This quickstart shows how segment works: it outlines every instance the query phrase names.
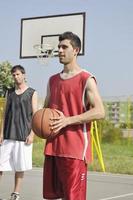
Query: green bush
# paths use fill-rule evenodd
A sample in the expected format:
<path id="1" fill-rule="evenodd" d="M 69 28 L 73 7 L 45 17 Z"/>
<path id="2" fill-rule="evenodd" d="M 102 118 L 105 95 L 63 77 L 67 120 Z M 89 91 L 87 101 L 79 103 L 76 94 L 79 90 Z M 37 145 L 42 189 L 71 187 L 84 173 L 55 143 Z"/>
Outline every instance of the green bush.
<path id="1" fill-rule="evenodd" d="M 104 142 L 113 143 L 117 143 L 121 141 L 122 139 L 122 132 L 120 128 L 114 126 L 111 122 L 104 120 L 100 121 L 98 123 L 98 129 L 99 129 L 101 133 L 100 132 L 101 141 Z"/>

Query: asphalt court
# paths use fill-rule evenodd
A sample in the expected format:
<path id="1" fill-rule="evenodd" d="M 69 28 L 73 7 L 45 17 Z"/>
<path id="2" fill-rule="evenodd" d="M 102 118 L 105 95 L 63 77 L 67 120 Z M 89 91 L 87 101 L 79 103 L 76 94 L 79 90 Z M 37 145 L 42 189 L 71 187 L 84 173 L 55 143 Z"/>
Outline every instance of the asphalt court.
<path id="1" fill-rule="evenodd" d="M 87 200 L 133 200 L 133 176 L 131 175 L 121 175 L 104 173 L 90 172 L 88 173 L 87 186 Z M 42 169 L 40 168 L 33 168 L 33 170 L 25 172 L 25 178 L 23 182 L 21 193 L 21 199 L 19 200 L 43 200 L 42 195 Z M 8 198 L 13 187 L 13 183 L 14 177 L 12 172 L 5 172 L 0 183 L 0 198 Z"/>

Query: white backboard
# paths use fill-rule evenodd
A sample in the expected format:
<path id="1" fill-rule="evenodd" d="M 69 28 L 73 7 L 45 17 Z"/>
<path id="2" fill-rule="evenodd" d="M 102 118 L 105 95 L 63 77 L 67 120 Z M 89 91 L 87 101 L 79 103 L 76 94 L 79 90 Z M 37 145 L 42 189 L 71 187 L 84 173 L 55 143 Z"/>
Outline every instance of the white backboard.
<path id="1" fill-rule="evenodd" d="M 78 35 L 81 40 L 81 50 L 80 55 L 84 55 L 85 51 L 84 43 L 85 37 L 85 12 L 81 12 L 83 13 L 75 13 L 59 15 L 45 16 L 29 18 L 22 18 L 21 21 L 21 25 L 20 46 L 20 58 L 36 58 L 36 54 L 34 48 L 32 47 L 36 44 L 42 44 L 46 43 L 54 45 L 58 56 L 58 39 L 60 34 L 67 31 L 71 31 L 76 34 Z"/>

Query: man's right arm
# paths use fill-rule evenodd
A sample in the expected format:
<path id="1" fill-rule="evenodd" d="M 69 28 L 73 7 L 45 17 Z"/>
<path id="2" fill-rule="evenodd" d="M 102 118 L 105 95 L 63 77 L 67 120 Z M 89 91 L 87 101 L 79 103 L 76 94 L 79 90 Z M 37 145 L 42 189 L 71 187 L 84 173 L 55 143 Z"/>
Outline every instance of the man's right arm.
<path id="1" fill-rule="evenodd" d="M 7 95 L 6 93 L 6 98 L 4 108 L 3 106 L 3 110 L 2 117 L 0 127 L 0 144 L 2 144 L 4 136 L 3 135 L 4 123 L 5 115 L 6 105 L 7 99 Z"/>
<path id="2" fill-rule="evenodd" d="M 0 137 L 0 144 L 2 144 L 3 140 L 3 120 L 1 118 L 1 124 Z"/>

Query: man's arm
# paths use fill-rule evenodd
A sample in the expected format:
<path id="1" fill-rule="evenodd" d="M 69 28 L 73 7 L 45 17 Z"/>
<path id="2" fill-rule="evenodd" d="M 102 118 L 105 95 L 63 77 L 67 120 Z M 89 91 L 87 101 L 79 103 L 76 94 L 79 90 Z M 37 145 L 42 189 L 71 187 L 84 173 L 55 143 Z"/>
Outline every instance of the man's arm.
<path id="1" fill-rule="evenodd" d="M 32 110 L 33 114 L 37 111 L 38 107 L 38 96 L 36 91 L 35 91 L 32 97 Z"/>
<path id="2" fill-rule="evenodd" d="M 90 107 L 91 108 L 87 111 L 81 114 L 76 116 L 72 116 L 70 120 L 71 121 L 70 124 L 78 124 L 87 123 L 91 121 L 101 119 L 105 117 L 105 112 L 102 100 L 98 90 L 97 85 L 93 77 L 92 77 L 87 80 L 86 93 L 86 103 L 89 103 Z"/>
<path id="3" fill-rule="evenodd" d="M 4 119 L 1 119 L 1 123 L 0 132 L 0 146 L 2 144 L 3 140 L 3 131 L 4 123 Z"/>
<path id="4" fill-rule="evenodd" d="M 45 98 L 44 105 L 44 106 L 42 107 L 47 108 L 49 104 L 50 92 L 49 83 L 48 81 L 47 88 L 47 93 Z"/>
<path id="5" fill-rule="evenodd" d="M 105 113 L 103 103 L 99 93 L 98 90 L 96 83 L 94 79 L 95 78 L 90 78 L 87 80 L 86 93 L 86 103 L 89 103 L 90 105 L 90 109 L 87 111 L 79 115 L 69 117 L 65 117 L 62 112 L 58 112 L 60 113 L 60 117 L 57 118 L 59 119 L 54 120 L 52 124 L 51 122 L 51 128 L 55 131 L 53 132 L 58 132 L 60 130 L 64 127 L 69 126 L 67 125 L 80 124 L 87 123 L 92 121 L 95 120 L 101 119 L 105 117 Z"/>
<path id="6" fill-rule="evenodd" d="M 33 94 L 32 99 L 32 113 L 34 114 L 38 109 L 38 96 L 36 90 Z M 26 139 L 26 143 L 29 144 L 31 144 L 33 141 L 34 137 L 34 133 L 32 129 L 31 130 L 31 131 L 29 135 Z"/>
<path id="7" fill-rule="evenodd" d="M 5 99 L 5 104 L 3 108 L 2 119 L 1 118 L 1 122 L 0 126 L 1 124 L 0 131 L 0 144 L 2 144 L 4 136 L 3 137 L 4 132 L 3 134 L 4 127 L 5 115 L 6 110 L 7 100 L 8 92 L 6 92 Z"/>

